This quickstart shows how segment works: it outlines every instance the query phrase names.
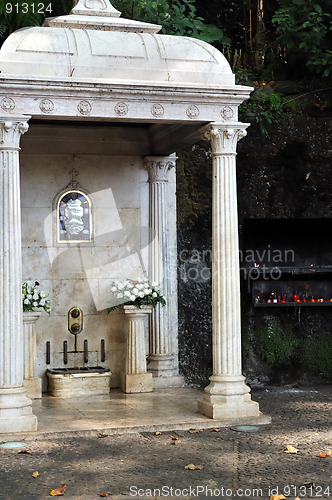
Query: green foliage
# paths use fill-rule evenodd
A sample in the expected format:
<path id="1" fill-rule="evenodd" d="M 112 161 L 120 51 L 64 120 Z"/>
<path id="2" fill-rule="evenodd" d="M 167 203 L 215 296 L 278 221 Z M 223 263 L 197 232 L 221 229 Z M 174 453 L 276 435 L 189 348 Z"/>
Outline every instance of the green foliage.
<path id="1" fill-rule="evenodd" d="M 147 22 L 161 25 L 163 34 L 195 37 L 210 43 L 217 40 L 225 44 L 230 44 L 230 40 L 224 35 L 222 30 L 213 24 L 205 24 L 202 17 L 197 16 L 196 11 L 195 0 L 175 0 L 171 1 L 165 0 L 113 0 L 113 6 L 122 12 L 122 17 L 132 18 L 143 22 Z"/>
<path id="2" fill-rule="evenodd" d="M 9 1 L 4 0 L 4 1 L 0 6 L 0 37 L 8 36 L 10 33 L 20 28 L 28 26 L 39 26 L 42 22 L 44 18 L 44 15 L 38 13 L 38 1 L 36 0 L 28 4 L 23 0 L 17 0 L 17 2 Z M 32 9 L 29 5 L 33 5 Z"/>
<path id="3" fill-rule="evenodd" d="M 303 371 L 314 375 L 321 374 L 325 377 L 332 377 L 332 339 L 330 333 L 323 333 L 307 337 L 303 337 L 299 332 L 297 335 L 289 324 L 279 318 L 270 315 L 266 315 L 249 329 L 250 334 L 255 352 L 262 360 L 275 367 L 292 365 L 301 366 Z"/>
<path id="4" fill-rule="evenodd" d="M 247 119 L 250 121 L 258 124 L 261 134 L 269 138 L 268 130 L 267 128 L 270 124 L 279 122 L 286 118 L 288 113 L 295 111 L 295 108 L 292 100 L 280 94 L 276 93 L 268 97 L 267 95 L 263 94 L 259 102 L 250 102 L 239 107 L 241 115 L 241 119 Z"/>
<path id="5" fill-rule="evenodd" d="M 210 43 L 215 41 L 219 41 L 225 45 L 231 44 L 229 38 L 225 36 L 222 30 L 213 24 L 209 24 L 205 23 L 203 18 L 197 15 L 196 11 L 195 0 L 160 0 L 156 1 L 150 0 L 113 0 L 112 5 L 122 12 L 122 17 L 131 18 L 141 21 L 162 25 L 162 33 L 167 34 L 194 37 Z M 4 38 L 17 29 L 28 26 L 41 26 L 45 16 L 54 16 L 68 14 L 72 7 L 72 0 L 53 0 L 44 2 L 45 8 L 50 4 L 53 12 L 45 12 L 45 14 L 38 14 L 38 8 L 39 0 L 14 0 L 3 0 L 4 2 L 0 7 L 0 37 Z M 28 10 L 25 5 L 29 5 Z"/>
<path id="6" fill-rule="evenodd" d="M 331 336 L 327 334 L 323 334 L 316 337 L 309 337 L 304 339 L 303 346 L 303 351 L 302 362 L 304 367 L 308 369 L 311 373 L 316 374 L 322 373 L 325 377 L 330 377 L 332 374 L 332 365 L 331 361 L 332 357 L 332 345 Z"/>
<path id="7" fill-rule="evenodd" d="M 270 364 L 275 366 L 282 365 L 290 365 L 292 358 L 295 353 L 295 349 L 300 343 L 289 326 L 282 325 L 279 319 L 268 315 L 261 324 L 251 329 L 251 334 L 253 339 L 255 351 L 265 361 Z"/>
<path id="8" fill-rule="evenodd" d="M 279 46 L 279 56 L 287 63 L 302 60 L 308 69 L 317 73 L 321 76 L 326 77 L 332 73 L 332 51 L 330 50 L 332 45 L 332 19 L 331 14 L 332 0 L 314 0 L 281 0 L 281 8 L 277 10 L 272 20 L 276 27 L 276 37 L 274 45 L 275 47 Z"/>
<path id="9" fill-rule="evenodd" d="M 251 84 L 251 78 L 252 72 L 247 68 L 242 66 L 237 68 L 236 68 L 234 72 L 235 74 L 235 83 L 238 84 L 247 85 Z"/>
<path id="10" fill-rule="evenodd" d="M 54 16 L 68 14 L 72 7 L 72 2 L 67 0 L 45 0 L 44 2 L 40 2 L 40 0 L 2 0 L 0 3 L 0 38 L 4 39 L 14 31 L 21 28 L 31 26 L 40 26 L 42 23 L 45 17 L 52 17 Z"/>

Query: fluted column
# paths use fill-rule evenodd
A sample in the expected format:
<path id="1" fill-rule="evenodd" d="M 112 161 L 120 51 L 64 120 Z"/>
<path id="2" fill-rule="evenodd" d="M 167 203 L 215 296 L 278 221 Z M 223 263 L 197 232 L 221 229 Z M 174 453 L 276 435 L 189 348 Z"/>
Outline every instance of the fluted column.
<path id="1" fill-rule="evenodd" d="M 0 236 L 0 433 L 36 430 L 37 426 L 37 419 L 32 413 L 31 401 L 26 395 L 26 390 L 23 386 L 23 334 L 22 311 L 22 284 L 20 190 L 19 169 L 19 144 L 21 135 L 28 130 L 28 117 L 20 116 L 1 116 L 0 121 L 0 222 L 1 227 Z"/>
<path id="2" fill-rule="evenodd" d="M 176 157 L 174 155 L 166 157 L 146 157 L 145 162 L 149 175 L 149 227 L 151 228 L 154 239 L 149 248 L 149 281 L 159 283 L 166 300 L 166 306 L 163 307 L 159 305 L 154 309 L 150 318 L 150 332 L 148 366 L 148 370 L 152 373 L 154 378 L 161 377 L 169 377 L 173 375 L 172 358 L 169 345 L 169 307 L 168 309 L 169 298 L 167 277 L 166 273 L 168 265 L 167 260 L 168 251 L 167 246 L 167 233 L 168 229 L 167 224 L 167 174 L 170 169 L 175 167 Z"/>
<path id="3" fill-rule="evenodd" d="M 126 393 L 152 392 L 152 373 L 147 373 L 146 362 L 144 326 L 144 320 L 148 314 L 152 313 L 152 306 L 144 306 L 140 309 L 133 306 L 124 306 L 124 311 L 127 321 L 127 342 L 126 349 L 125 372 L 121 374 L 121 390 Z"/>
<path id="4" fill-rule="evenodd" d="M 24 386 L 27 390 L 27 396 L 32 399 L 37 399 L 42 397 L 42 380 L 37 377 L 37 350 L 36 345 L 37 341 L 35 324 L 41 315 L 41 311 L 28 311 L 23 313 L 24 348 Z"/>
<path id="5" fill-rule="evenodd" d="M 213 160 L 212 231 L 212 332 L 213 354 L 213 374 L 210 378 L 210 384 L 205 389 L 205 399 L 198 401 L 198 411 L 212 418 L 235 418 L 255 416 L 259 415 L 259 405 L 251 400 L 249 387 L 244 384 L 245 379 L 241 374 L 241 328 L 240 305 L 240 282 L 237 203 L 236 172 L 236 151 L 237 141 L 246 135 L 247 124 L 238 123 L 230 124 L 220 124 L 216 123 L 209 126 L 204 137 L 211 141 Z"/>

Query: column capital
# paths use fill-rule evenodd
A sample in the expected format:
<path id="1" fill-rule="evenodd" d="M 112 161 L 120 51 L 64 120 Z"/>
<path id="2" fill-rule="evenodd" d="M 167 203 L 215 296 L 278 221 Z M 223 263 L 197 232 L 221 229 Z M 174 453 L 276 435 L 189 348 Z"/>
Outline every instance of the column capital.
<path id="1" fill-rule="evenodd" d="M 236 155 L 237 142 L 242 138 L 247 135 L 246 128 L 250 125 L 243 123 L 238 122 L 236 123 L 211 123 L 207 126 L 203 135 L 203 139 L 207 140 L 211 142 L 212 151 L 213 155 Z"/>
<path id="2" fill-rule="evenodd" d="M 28 130 L 29 126 L 27 122 L 32 117 L 28 116 L 10 116 L 0 116 L 0 150 L 19 150 L 20 139 L 23 134 Z"/>
<path id="3" fill-rule="evenodd" d="M 167 177 L 168 172 L 171 168 L 175 167 L 177 158 L 174 154 L 167 156 L 148 156 L 144 158 L 144 164 L 148 171 L 149 175 L 149 182 L 168 182 Z"/>

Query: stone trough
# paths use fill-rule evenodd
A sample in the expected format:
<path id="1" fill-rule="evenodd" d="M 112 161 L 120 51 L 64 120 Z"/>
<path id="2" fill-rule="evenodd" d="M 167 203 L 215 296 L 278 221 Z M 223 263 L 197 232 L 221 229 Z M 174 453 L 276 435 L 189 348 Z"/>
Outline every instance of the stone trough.
<path id="1" fill-rule="evenodd" d="M 108 368 L 100 367 L 95 367 L 60 368 L 48 369 L 46 373 L 48 380 L 48 392 L 51 396 L 64 397 L 74 397 L 109 394 L 110 390 L 110 381 L 111 373 Z"/>

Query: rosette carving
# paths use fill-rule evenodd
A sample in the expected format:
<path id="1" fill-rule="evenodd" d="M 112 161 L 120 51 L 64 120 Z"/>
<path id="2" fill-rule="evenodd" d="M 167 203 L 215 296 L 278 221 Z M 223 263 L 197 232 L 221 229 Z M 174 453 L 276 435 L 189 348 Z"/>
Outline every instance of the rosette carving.
<path id="1" fill-rule="evenodd" d="M 45 113 L 51 113 L 54 109 L 54 103 L 49 99 L 44 99 L 40 102 L 39 106 L 42 112 Z"/>
<path id="2" fill-rule="evenodd" d="M 2 109 L 7 112 L 14 110 L 15 106 L 15 101 L 11 98 L 7 97 L 2 99 L 0 104 Z"/>
<path id="3" fill-rule="evenodd" d="M 80 114 L 85 115 L 89 115 L 92 109 L 92 107 L 89 101 L 82 101 L 78 104 L 77 108 Z"/>
<path id="4" fill-rule="evenodd" d="M 156 117 L 161 117 L 164 113 L 164 109 L 162 105 L 158 104 L 154 104 L 151 108 L 151 114 Z"/>
<path id="5" fill-rule="evenodd" d="M 114 109 L 116 114 L 119 116 L 125 116 L 128 112 L 128 108 L 127 104 L 123 102 L 118 102 L 120 103 L 117 103 Z"/>
<path id="6" fill-rule="evenodd" d="M 199 115 L 199 110 L 197 106 L 193 105 L 192 105 L 188 107 L 186 111 L 187 116 L 191 119 L 194 119 L 198 117 Z"/>

